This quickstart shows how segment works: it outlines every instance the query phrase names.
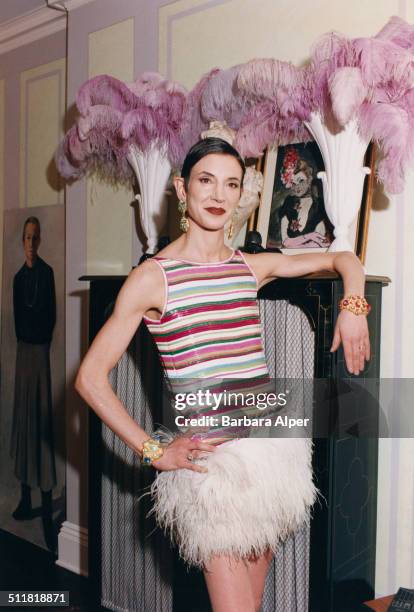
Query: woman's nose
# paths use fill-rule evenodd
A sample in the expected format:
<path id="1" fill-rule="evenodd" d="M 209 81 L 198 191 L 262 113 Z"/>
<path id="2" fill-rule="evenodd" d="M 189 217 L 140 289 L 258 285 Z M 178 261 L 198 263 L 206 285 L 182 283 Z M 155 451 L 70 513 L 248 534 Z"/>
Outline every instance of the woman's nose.
<path id="1" fill-rule="evenodd" d="M 216 201 L 220 202 L 224 201 L 224 197 L 223 188 L 219 186 L 216 186 L 213 192 L 212 198 Z"/>

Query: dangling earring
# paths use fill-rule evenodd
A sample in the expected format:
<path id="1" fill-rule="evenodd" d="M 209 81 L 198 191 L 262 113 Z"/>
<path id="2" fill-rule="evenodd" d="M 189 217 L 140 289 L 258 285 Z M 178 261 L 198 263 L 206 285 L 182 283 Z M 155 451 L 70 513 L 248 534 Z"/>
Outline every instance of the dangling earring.
<path id="1" fill-rule="evenodd" d="M 187 206 L 186 201 L 184 201 L 180 200 L 178 204 L 178 210 L 181 215 L 180 222 L 180 228 L 182 232 L 187 232 L 189 227 L 189 222 L 185 215 L 186 209 L 187 211 Z"/>
<path id="2" fill-rule="evenodd" d="M 228 229 L 228 231 L 227 235 L 228 239 L 231 239 L 233 236 L 233 231 L 234 229 L 233 224 L 233 220 L 232 218 L 230 225 Z"/>

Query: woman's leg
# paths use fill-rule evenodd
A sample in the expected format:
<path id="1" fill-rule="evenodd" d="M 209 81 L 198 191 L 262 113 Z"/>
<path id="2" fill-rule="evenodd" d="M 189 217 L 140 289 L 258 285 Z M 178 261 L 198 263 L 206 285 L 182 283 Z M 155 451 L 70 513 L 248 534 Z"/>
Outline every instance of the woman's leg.
<path id="1" fill-rule="evenodd" d="M 230 557 L 222 555 L 216 555 L 206 565 L 204 569 L 204 575 L 208 591 L 213 612 L 256 612 L 254 597 L 246 561 L 236 561 Z"/>
<path id="2" fill-rule="evenodd" d="M 25 483 L 21 483 L 21 498 L 19 503 L 17 507 L 12 514 L 13 518 L 17 520 L 26 520 L 32 518 L 31 492 L 31 487 Z"/>
<path id="3" fill-rule="evenodd" d="M 53 504 L 52 489 L 44 492 L 41 488 L 42 508 L 42 520 L 45 543 L 50 551 L 55 554 L 57 550 L 57 535 L 54 524 L 53 519 Z"/>
<path id="4" fill-rule="evenodd" d="M 255 558 L 250 558 L 247 562 L 247 567 L 252 590 L 254 600 L 255 610 L 258 612 L 261 608 L 266 578 L 273 555 L 272 551 L 269 549 L 266 553 L 259 557 Z"/>

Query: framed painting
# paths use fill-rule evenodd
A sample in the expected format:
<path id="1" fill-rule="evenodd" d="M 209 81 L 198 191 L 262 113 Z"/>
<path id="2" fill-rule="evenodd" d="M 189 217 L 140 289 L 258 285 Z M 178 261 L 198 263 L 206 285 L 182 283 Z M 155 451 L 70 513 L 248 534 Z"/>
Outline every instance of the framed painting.
<path id="1" fill-rule="evenodd" d="M 315 141 L 305 143 L 299 143 L 267 149 L 263 158 L 264 183 L 258 215 L 256 229 L 261 233 L 263 246 L 268 250 L 280 249 L 284 253 L 293 254 L 311 252 L 326 252 L 334 238 L 332 225 L 326 213 L 321 180 L 316 175 L 324 169 L 322 156 Z M 354 250 L 363 262 L 365 257 L 367 230 L 372 197 L 374 174 L 373 170 L 375 149 L 371 143 L 368 149 L 365 162 L 372 169 L 365 182 L 363 197 L 358 218 L 350 229 L 350 242 L 355 245 Z"/>

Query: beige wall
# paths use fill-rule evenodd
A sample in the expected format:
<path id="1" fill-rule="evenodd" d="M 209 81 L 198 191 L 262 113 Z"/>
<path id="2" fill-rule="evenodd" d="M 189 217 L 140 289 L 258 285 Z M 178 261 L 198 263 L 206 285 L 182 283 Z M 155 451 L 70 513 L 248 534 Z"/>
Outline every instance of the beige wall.
<path id="1" fill-rule="evenodd" d="M 4 206 L 4 125 L 5 115 L 4 108 L 5 104 L 4 89 L 4 80 L 0 80 L 0 305 L 2 302 L 2 285 L 3 263 L 3 228 Z M 1 338 L 1 327 L 0 328 L 0 340 Z M 0 324 L 1 325 L 1 319 Z"/>
<path id="2" fill-rule="evenodd" d="M 42 226 L 42 242 L 39 254 L 54 267 L 57 304 L 57 319 L 51 350 L 52 390 L 56 462 L 58 483 L 53 492 L 54 499 L 58 500 L 65 490 L 66 471 L 64 405 L 63 399 L 65 382 L 64 293 L 65 280 L 64 271 L 65 237 L 63 184 L 59 181 L 53 161 L 54 152 L 63 133 L 63 121 L 65 109 L 65 83 L 66 79 L 65 34 L 63 30 L 0 55 L 0 236 L 1 316 L 0 455 L 0 512 L 4 529 L 42 547 L 46 547 L 41 529 L 41 522 L 18 522 L 12 519 L 11 510 L 17 505 L 20 493 L 20 482 L 13 476 L 12 463 L 8 455 L 14 388 L 14 375 L 16 343 L 12 307 L 12 281 L 14 275 L 24 262 L 21 239 L 21 234 L 24 221 L 30 215 L 38 215 Z M 40 492 L 37 488 L 33 493 L 33 506 L 40 504 Z"/>
<path id="3" fill-rule="evenodd" d="M 87 274 L 128 274 L 131 268 L 132 233 L 133 225 L 133 209 L 131 205 L 134 197 L 132 190 L 121 187 L 114 188 L 99 182 L 96 178 L 92 178 L 87 180 Z M 131 18 L 89 34 L 89 78 L 102 74 L 108 74 L 124 81 L 132 81 L 134 77 L 134 63 L 133 59 L 134 41 L 134 20 Z"/>
<path id="4" fill-rule="evenodd" d="M 348 0 L 342 3 L 325 0 L 306 2 L 295 0 L 223 0 L 212 3 L 202 0 L 179 0 L 159 9 L 159 71 L 191 88 L 204 73 L 216 66 L 226 67 L 258 57 L 272 57 L 301 64 L 308 56 L 310 47 L 319 35 L 334 29 L 351 36 L 374 35 L 391 16 L 397 14 L 414 23 L 414 4 L 398 0 Z M 414 206 L 414 173 L 408 177 L 405 193 L 401 196 L 387 197 L 379 192 L 375 200 L 370 223 L 366 267 L 368 273 L 390 276 L 392 283 L 383 293 L 381 373 L 383 377 L 414 377 L 414 361 L 413 357 L 414 331 L 410 318 L 414 305 L 414 289 L 411 277 L 414 258 Z M 376 593 L 391 593 L 401 584 L 412 585 L 414 563 L 413 536 L 414 500 L 414 467 L 412 458 L 414 448 L 412 440 L 380 440 L 380 456 Z M 396 491 L 398 499 L 391 499 Z"/>

